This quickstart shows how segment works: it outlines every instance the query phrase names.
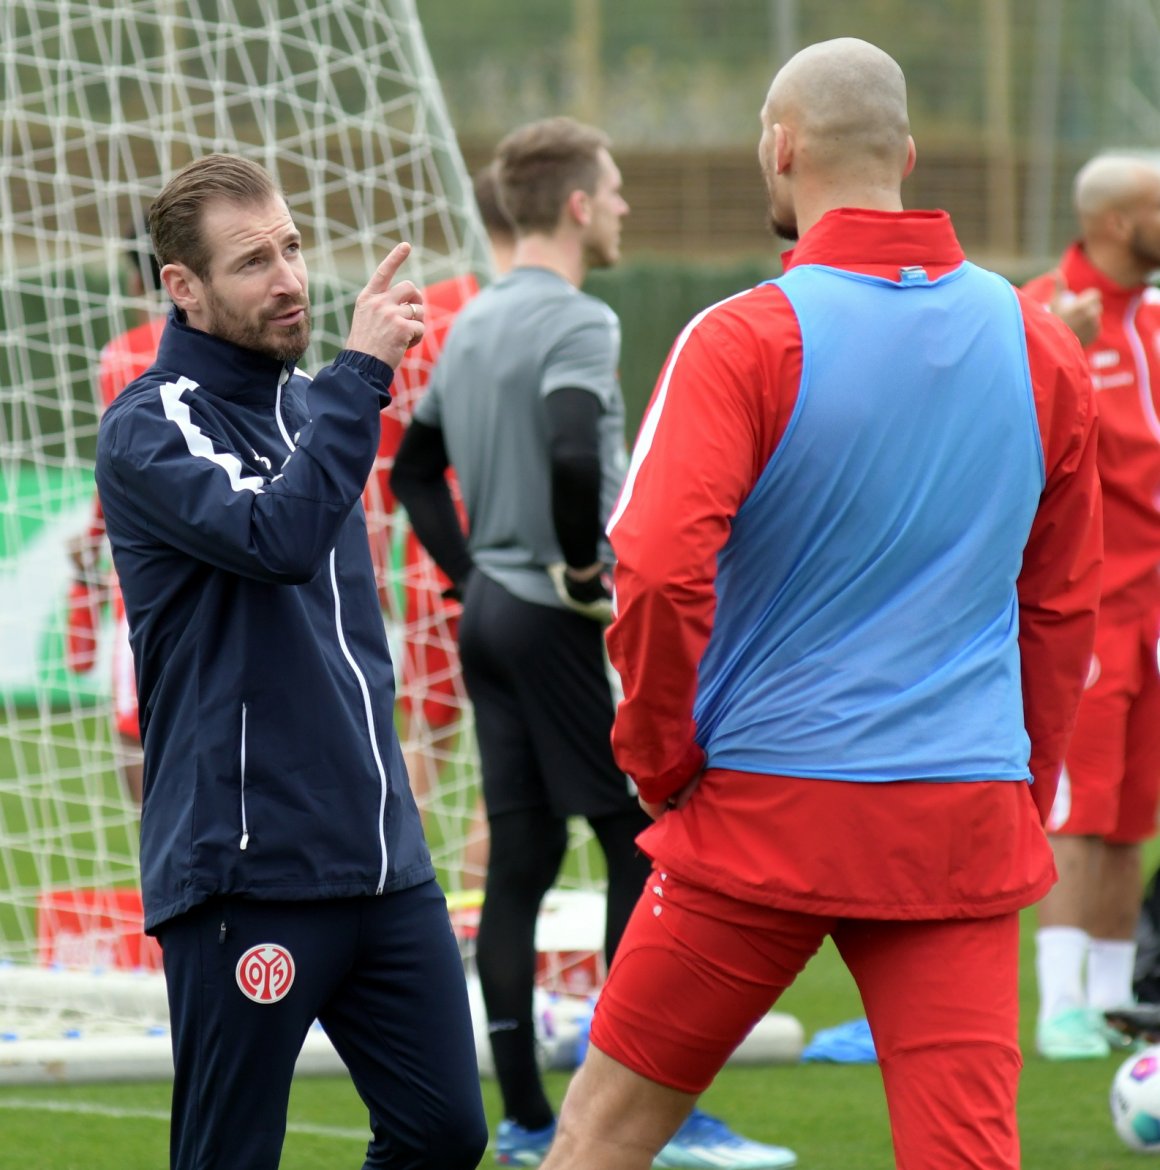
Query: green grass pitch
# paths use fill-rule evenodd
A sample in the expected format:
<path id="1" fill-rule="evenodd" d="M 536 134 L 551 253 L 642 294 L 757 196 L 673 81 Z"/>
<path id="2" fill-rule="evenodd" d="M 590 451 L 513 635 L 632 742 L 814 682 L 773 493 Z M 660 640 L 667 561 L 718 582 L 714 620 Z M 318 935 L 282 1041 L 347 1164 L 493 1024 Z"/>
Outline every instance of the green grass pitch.
<path id="1" fill-rule="evenodd" d="M 792 1146 L 803 1170 L 888 1170 L 893 1164 L 884 1099 L 877 1067 L 809 1065 L 726 1069 L 704 1099 L 703 1106 L 749 1137 Z M 167 1164 L 167 1118 L 169 1082 L 0 1088 L 0 1170 L 159 1170 Z M 1107 1093 L 1119 1059 L 1051 1065 L 1033 1054 L 1035 994 L 1032 942 L 1035 918 L 1029 913 L 1024 920 L 1021 979 L 1022 1031 L 1026 1061 L 1021 1090 L 1020 1119 L 1025 1167 L 1055 1170 L 1138 1170 L 1141 1158 L 1119 1144 L 1108 1117 Z M 294 1086 L 282 1170 L 358 1167 L 367 1135 L 365 1111 L 347 1079 L 300 1079 Z M 832 945 L 826 944 L 778 1006 L 801 1019 L 807 1034 L 862 1015 L 856 990 Z M 499 1098 L 493 1081 L 483 1081 L 483 1092 L 492 1132 L 499 1119 Z M 554 1101 L 562 1099 L 568 1078 L 552 1073 L 547 1080 Z M 1149 848 L 1148 869 L 1160 862 L 1160 845 Z M 11 765 L 11 755 L 0 752 L 0 766 Z M 482 1166 L 493 1165 L 489 1152 Z"/>
<path id="2" fill-rule="evenodd" d="M 808 1065 L 727 1069 L 705 1096 L 703 1105 L 752 1138 L 790 1145 L 798 1152 L 801 1170 L 888 1170 L 893 1166 L 884 1100 L 876 1066 Z M 159 1170 L 167 1164 L 168 1083 L 4 1088 L 0 1090 L 0 1170 Z M 1118 1059 L 1070 1064 L 1048 1064 L 1033 1054 L 1034 982 L 1030 946 L 1032 920 L 1026 920 L 1022 984 L 1026 1062 L 1019 1107 L 1025 1166 L 1062 1170 L 1138 1170 L 1141 1158 L 1120 1145 L 1108 1118 L 1106 1097 Z M 359 1166 L 366 1133 L 365 1111 L 345 1078 L 299 1079 L 292 1098 L 282 1170 L 311 1170 Z M 861 1015 L 855 988 L 831 945 L 825 946 L 779 1005 L 799 1017 L 809 1033 Z M 484 1098 L 492 1130 L 500 1117 L 495 1082 L 483 1081 Z M 562 1074 L 548 1076 L 552 1099 L 560 1101 L 568 1079 Z"/>

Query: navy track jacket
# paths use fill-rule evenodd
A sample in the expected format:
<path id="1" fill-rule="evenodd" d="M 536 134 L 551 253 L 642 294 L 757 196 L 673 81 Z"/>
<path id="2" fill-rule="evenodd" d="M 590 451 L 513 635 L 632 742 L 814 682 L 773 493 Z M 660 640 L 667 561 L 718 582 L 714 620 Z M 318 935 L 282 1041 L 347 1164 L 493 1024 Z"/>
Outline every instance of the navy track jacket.
<path id="1" fill-rule="evenodd" d="M 371 895 L 428 881 L 434 874 L 393 725 L 394 679 L 377 597 L 360 496 L 377 451 L 381 410 L 389 401 L 390 367 L 366 354 L 345 350 L 313 380 L 281 363 L 189 327 L 172 312 L 154 366 L 119 394 L 100 422 L 96 476 L 115 565 L 124 596 L 137 677 L 146 776 L 140 847 L 146 930 L 214 896 L 293 900 Z"/>

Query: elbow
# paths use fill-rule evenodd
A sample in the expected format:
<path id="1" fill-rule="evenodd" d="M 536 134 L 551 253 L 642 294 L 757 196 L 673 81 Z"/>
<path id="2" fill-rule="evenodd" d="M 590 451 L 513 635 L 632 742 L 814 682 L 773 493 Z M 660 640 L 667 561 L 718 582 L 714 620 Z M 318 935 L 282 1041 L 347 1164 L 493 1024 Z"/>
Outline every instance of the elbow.
<path id="1" fill-rule="evenodd" d="M 412 506 L 418 495 L 422 493 L 426 485 L 423 477 L 415 472 L 411 467 L 400 463 L 397 459 L 388 479 L 390 491 L 397 501 L 408 511 L 413 511 Z"/>
<path id="2" fill-rule="evenodd" d="M 262 566 L 263 574 L 270 583 L 281 585 L 302 585 L 314 580 L 325 567 L 341 536 L 343 527 L 350 515 L 350 509 L 333 508 L 314 515 L 311 525 L 285 526 L 264 534 L 254 547 L 252 559 Z"/>
<path id="3" fill-rule="evenodd" d="M 657 548 L 654 555 L 635 557 L 625 560 L 621 559 L 618 550 L 615 565 L 615 577 L 618 593 L 623 587 L 635 597 L 656 599 L 667 598 L 675 604 L 682 604 L 699 599 L 706 590 L 712 591 L 712 578 L 688 565 L 668 562 L 663 551 Z"/>
<path id="4" fill-rule="evenodd" d="M 283 586 L 295 586 L 307 584 L 315 578 L 325 565 L 328 550 L 318 556 L 297 554 L 293 555 L 267 555 L 261 558 L 261 572 L 251 571 L 252 575 L 262 577 L 268 584 Z"/>
<path id="5" fill-rule="evenodd" d="M 411 495 L 411 483 L 405 471 L 400 472 L 397 462 L 389 474 L 388 481 L 389 490 L 396 500 L 405 507 Z"/>
<path id="6" fill-rule="evenodd" d="M 276 571 L 275 584 L 295 586 L 305 585 L 315 578 L 322 566 L 322 562 L 311 568 L 292 566 Z"/>

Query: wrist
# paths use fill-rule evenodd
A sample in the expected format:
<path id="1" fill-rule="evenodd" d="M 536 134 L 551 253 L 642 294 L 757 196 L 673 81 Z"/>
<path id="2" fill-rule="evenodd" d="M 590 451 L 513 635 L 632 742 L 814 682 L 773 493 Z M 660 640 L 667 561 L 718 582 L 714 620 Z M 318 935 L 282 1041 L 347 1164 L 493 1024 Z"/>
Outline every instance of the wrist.
<path id="1" fill-rule="evenodd" d="M 588 581 L 599 575 L 606 567 L 602 561 L 598 560 L 588 565 L 580 567 L 569 565 L 565 566 L 565 575 L 572 580 L 580 582 Z"/>
<path id="2" fill-rule="evenodd" d="M 662 773 L 650 777 L 632 776 L 641 797 L 652 804 L 663 805 L 704 770 L 706 763 L 705 752 L 695 740 L 687 744 L 678 760 Z"/>

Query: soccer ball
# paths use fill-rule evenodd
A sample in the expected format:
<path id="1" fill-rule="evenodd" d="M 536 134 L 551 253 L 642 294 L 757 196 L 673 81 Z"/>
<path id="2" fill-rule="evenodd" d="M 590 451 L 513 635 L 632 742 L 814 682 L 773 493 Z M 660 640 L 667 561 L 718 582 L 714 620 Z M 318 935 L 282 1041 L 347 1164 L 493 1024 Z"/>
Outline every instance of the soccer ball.
<path id="1" fill-rule="evenodd" d="M 1125 1144 L 1135 1150 L 1160 1154 L 1160 1046 L 1151 1046 L 1126 1059 L 1116 1072 L 1110 1092 L 1110 1110 L 1116 1131 Z"/>

